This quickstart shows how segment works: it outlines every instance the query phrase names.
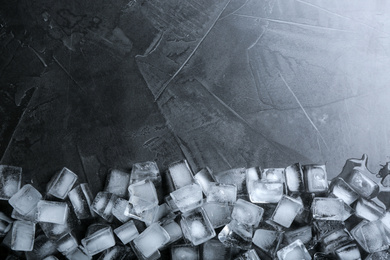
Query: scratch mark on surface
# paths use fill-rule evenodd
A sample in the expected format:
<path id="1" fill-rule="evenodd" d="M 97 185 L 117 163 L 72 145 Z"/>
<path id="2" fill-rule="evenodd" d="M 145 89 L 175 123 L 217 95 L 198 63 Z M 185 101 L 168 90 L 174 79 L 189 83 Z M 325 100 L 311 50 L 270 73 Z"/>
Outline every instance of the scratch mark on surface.
<path id="1" fill-rule="evenodd" d="M 82 158 L 82 157 L 79 146 L 76 144 L 77 151 L 80 162 L 82 167 L 84 178 L 84 179 L 87 183 L 91 183 L 89 179 L 87 173 L 86 175 L 86 171 L 83 159 Z"/>
<path id="2" fill-rule="evenodd" d="M 249 1 L 250 0 L 246 0 L 244 3 L 232 12 L 227 14 L 224 16 L 218 19 L 221 20 L 222 20 L 229 16 L 232 16 L 230 15 L 234 14 L 243 8 Z"/>
<path id="3" fill-rule="evenodd" d="M 231 0 L 229 0 L 222 9 L 221 11 L 215 20 L 205 34 L 199 41 L 197 45 L 196 45 L 194 49 L 183 63 L 167 82 L 163 84 L 162 89 L 158 92 L 156 96 L 155 101 L 158 101 L 162 94 L 175 77 L 179 74 L 188 62 L 193 56 L 198 49 L 199 47 L 208 35 L 210 32 L 215 26 L 217 22 L 221 15 L 227 7 Z"/>
<path id="4" fill-rule="evenodd" d="M 234 168 L 232 166 L 227 159 L 219 150 L 219 149 L 214 147 L 216 150 L 218 154 L 229 167 L 230 168 Z"/>
<path id="5" fill-rule="evenodd" d="M 28 46 L 33 52 L 41 62 L 46 69 L 47 65 L 44 59 L 43 58 L 35 49 L 30 46 Z"/>
<path id="6" fill-rule="evenodd" d="M 298 98 L 290 87 L 287 83 L 284 78 L 280 72 L 279 70 L 278 73 L 284 83 L 287 88 L 291 93 L 306 116 L 313 127 L 315 129 L 322 140 L 327 148 L 328 150 L 329 148 L 324 138 L 314 123 L 309 116 L 305 109 L 302 105 Z"/>
<path id="7" fill-rule="evenodd" d="M 59 67 L 60 65 L 60 67 L 67 75 L 84 93 L 85 91 L 81 86 L 73 77 L 69 72 L 58 60 L 55 56 L 52 56 L 54 61 L 56 62 Z"/>

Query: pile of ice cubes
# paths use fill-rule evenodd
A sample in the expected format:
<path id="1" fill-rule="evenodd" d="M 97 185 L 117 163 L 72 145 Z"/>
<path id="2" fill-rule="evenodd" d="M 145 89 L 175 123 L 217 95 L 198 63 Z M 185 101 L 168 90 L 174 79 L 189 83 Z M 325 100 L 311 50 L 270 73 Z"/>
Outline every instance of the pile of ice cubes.
<path id="1" fill-rule="evenodd" d="M 77 175 L 65 167 L 52 177 L 43 196 L 32 184 L 21 186 L 22 168 L 0 165 L 0 200 L 7 200 L 13 209 L 10 217 L 0 211 L 0 233 L 3 237 L 3 245 L 13 250 L 7 259 L 100 259 L 104 260 L 123 259 L 186 259 L 222 260 L 235 259 L 244 260 L 273 259 L 286 260 L 315 259 L 319 260 L 332 259 L 390 259 L 390 213 L 385 206 L 390 206 L 389 200 L 378 199 L 379 185 L 370 178 L 371 173 L 367 168 L 367 155 L 360 159 L 348 159 L 339 176 L 328 182 L 325 165 L 303 165 L 297 163 L 284 168 L 240 168 L 214 173 L 207 167 L 194 174 L 185 160 L 172 163 L 162 175 L 155 162 L 134 163 L 131 174 L 114 168 L 108 173 L 105 188 L 94 196 L 87 183 L 79 183 Z M 378 174 L 385 180 L 390 171 L 384 174 L 388 163 Z M 390 195 L 385 185 L 380 185 L 385 195 Z"/>

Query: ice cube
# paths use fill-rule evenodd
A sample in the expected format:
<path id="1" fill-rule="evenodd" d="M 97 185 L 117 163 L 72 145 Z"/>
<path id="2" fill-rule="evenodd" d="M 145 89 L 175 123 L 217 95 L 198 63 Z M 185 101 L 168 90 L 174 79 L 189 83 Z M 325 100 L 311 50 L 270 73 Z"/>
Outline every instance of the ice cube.
<path id="1" fill-rule="evenodd" d="M 11 216 L 13 219 L 26 221 L 30 221 L 36 223 L 37 206 L 27 214 L 25 215 L 23 215 L 19 213 L 14 209 L 12 211 Z"/>
<path id="2" fill-rule="evenodd" d="M 173 213 L 174 212 L 178 212 L 180 211 L 176 204 L 174 202 L 171 196 L 169 195 L 167 195 L 164 199 L 167 204 Z"/>
<path id="3" fill-rule="evenodd" d="M 10 230 L 13 220 L 7 216 L 7 215 L 2 212 L 0 212 L 0 236 L 3 236 Z"/>
<path id="4" fill-rule="evenodd" d="M 332 253 L 336 249 L 351 242 L 353 240 L 350 235 L 348 231 L 345 229 L 339 229 L 329 234 L 323 238 L 322 237 L 321 244 L 323 252 L 328 253 Z"/>
<path id="5" fill-rule="evenodd" d="M 174 202 L 180 210 L 182 213 L 189 211 L 202 205 L 203 203 L 203 194 L 200 185 L 194 183 L 189 185 L 188 185 L 178 189 L 170 193 L 170 195 Z"/>
<path id="6" fill-rule="evenodd" d="M 265 168 L 261 173 L 261 179 L 265 181 L 285 183 L 285 169 L 283 168 Z"/>
<path id="7" fill-rule="evenodd" d="M 34 240 L 34 244 L 33 249 L 32 251 L 25 252 L 26 258 L 28 260 L 39 260 L 46 259 L 47 256 L 58 253 L 57 252 L 57 246 L 56 241 L 53 241 L 48 238 L 43 234 L 37 235 Z"/>
<path id="8" fill-rule="evenodd" d="M 363 220 L 356 226 L 350 231 L 352 235 L 359 244 L 366 252 L 371 253 L 380 251 L 385 250 L 389 247 L 390 242 L 384 224 L 379 220 L 368 222 L 367 220 Z"/>
<path id="9" fill-rule="evenodd" d="M 350 205 L 351 204 L 359 198 L 359 194 L 354 191 L 343 179 L 338 177 L 332 180 L 330 188 L 330 194 L 343 200 L 346 204 Z"/>
<path id="10" fill-rule="evenodd" d="M 125 246 L 115 246 L 105 250 L 98 259 L 99 260 L 122 260 L 133 259 L 136 257 L 130 248 L 131 247 Z"/>
<path id="11" fill-rule="evenodd" d="M 335 231 L 346 228 L 344 222 L 340 221 L 330 220 L 317 220 L 313 222 L 313 225 L 315 229 L 316 237 L 317 240 L 321 240 L 324 237 Z"/>
<path id="12" fill-rule="evenodd" d="M 151 181 L 147 179 L 130 185 L 128 188 L 130 195 L 129 204 L 130 202 L 133 206 L 136 213 L 140 213 L 146 210 L 150 210 L 158 205 L 158 199 L 155 187 Z"/>
<path id="13" fill-rule="evenodd" d="M 176 245 L 171 247 L 171 260 L 200 260 L 198 247 L 194 247 L 190 245 Z"/>
<path id="14" fill-rule="evenodd" d="M 234 247 L 246 250 L 250 249 L 252 242 L 253 229 L 251 225 L 247 225 L 239 222 L 235 220 L 233 220 L 227 225 L 226 225 L 218 235 L 218 239 L 226 246 Z"/>
<path id="15" fill-rule="evenodd" d="M 258 255 L 254 249 L 252 249 L 247 251 L 242 254 L 237 258 L 234 260 L 261 260 Z"/>
<path id="16" fill-rule="evenodd" d="M 136 259 L 141 260 L 156 260 L 161 258 L 161 255 L 159 250 L 157 250 L 150 255 L 149 257 L 145 257 L 141 252 L 134 244 L 134 242 L 131 242 L 130 245 L 132 249 L 136 256 Z"/>
<path id="17" fill-rule="evenodd" d="M 289 192 L 292 193 L 298 193 L 305 192 L 304 175 L 303 177 L 302 167 L 300 163 L 297 163 L 286 167 L 285 172 L 285 178 L 287 187 Z"/>
<path id="18" fill-rule="evenodd" d="M 158 209 L 154 218 L 153 222 L 157 222 L 164 223 L 164 222 L 173 220 L 176 216 L 177 215 L 173 213 L 167 203 L 162 203 L 162 204 L 158 206 Z"/>
<path id="19" fill-rule="evenodd" d="M 32 251 L 34 243 L 35 235 L 35 223 L 26 221 L 16 221 L 13 223 L 12 232 L 11 248 L 12 250 L 21 251 Z"/>
<path id="20" fill-rule="evenodd" d="M 248 187 L 249 199 L 250 197 L 251 202 L 256 203 L 278 203 L 282 197 L 284 192 L 284 184 L 280 182 L 273 182 L 267 181 L 260 180 L 252 182 L 250 187 Z"/>
<path id="21" fill-rule="evenodd" d="M 304 244 L 306 244 L 312 241 L 313 240 L 312 227 L 310 226 L 304 226 L 299 228 L 287 231 L 284 234 L 284 238 L 288 244 L 292 243 L 296 240 L 299 239 Z"/>
<path id="22" fill-rule="evenodd" d="M 260 222 L 261 219 L 264 212 L 264 209 L 254 204 L 241 199 L 238 199 L 235 204 L 233 210 L 232 215 L 231 217 L 240 223 L 252 226 L 257 226 Z"/>
<path id="23" fill-rule="evenodd" d="M 355 206 L 355 215 L 361 218 L 368 219 L 366 220 L 372 221 L 376 220 L 382 217 L 385 213 L 385 208 L 383 208 L 378 205 L 372 201 L 369 201 L 362 198 L 360 198 L 357 202 Z"/>
<path id="24" fill-rule="evenodd" d="M 344 201 L 338 198 L 323 198 L 317 197 L 313 199 L 312 208 L 313 217 L 314 219 L 325 220 L 336 220 L 343 221 L 350 216 L 348 214 L 345 210 Z"/>
<path id="25" fill-rule="evenodd" d="M 57 250 L 66 256 L 67 255 L 74 251 L 78 246 L 78 244 L 77 240 L 73 234 L 72 233 L 68 233 L 66 234 L 58 240 L 57 241 Z"/>
<path id="26" fill-rule="evenodd" d="M 147 210 L 144 211 L 140 213 L 136 213 L 132 205 L 133 204 L 128 204 L 125 211 L 125 216 L 130 216 L 130 217 L 141 221 L 145 223 L 147 225 L 145 226 L 150 226 L 154 221 L 158 212 L 159 208 L 159 206 L 155 206 L 154 208 Z"/>
<path id="27" fill-rule="evenodd" d="M 337 249 L 335 252 L 336 256 L 341 260 L 361 260 L 361 255 L 359 249 L 355 243 L 351 244 L 350 244 Z"/>
<path id="28" fill-rule="evenodd" d="M 385 251 L 381 251 L 369 254 L 365 259 L 366 260 L 386 260 L 390 259 L 390 252 L 387 250 L 383 250 Z"/>
<path id="29" fill-rule="evenodd" d="M 19 191 L 21 186 L 22 168 L 13 166 L 1 165 L 0 166 L 0 200 L 6 200 L 10 199 L 13 195 Z"/>
<path id="30" fill-rule="evenodd" d="M 173 243 L 177 241 L 183 237 L 183 234 L 180 225 L 176 223 L 176 222 L 172 220 L 173 221 L 169 221 L 163 224 L 162 225 L 162 226 L 168 234 L 170 238 L 170 240 L 165 245 Z"/>
<path id="31" fill-rule="evenodd" d="M 201 186 L 204 193 L 206 196 L 208 193 L 210 183 L 216 182 L 212 175 L 212 171 L 207 167 L 195 174 L 194 178 L 199 185 Z"/>
<path id="32" fill-rule="evenodd" d="M 121 198 L 117 198 L 115 202 L 112 210 L 112 214 L 120 221 L 123 223 L 124 223 L 130 220 L 131 218 L 130 216 L 126 216 L 125 213 L 128 202 L 127 200 Z"/>
<path id="33" fill-rule="evenodd" d="M 115 240 L 111 227 L 108 226 L 101 229 L 93 233 L 81 240 L 81 242 L 85 249 L 87 253 L 88 254 L 92 256 L 101 252 L 115 245 Z"/>
<path id="34" fill-rule="evenodd" d="M 227 184 L 214 183 L 210 183 L 208 192 L 207 197 L 207 202 L 215 202 L 227 204 L 234 204 L 237 198 L 237 189 L 235 185 Z"/>
<path id="35" fill-rule="evenodd" d="M 390 230 L 390 212 L 388 211 L 387 210 L 383 216 L 382 216 L 380 220 L 381 220 L 381 221 L 386 227 L 386 228 Z"/>
<path id="36" fill-rule="evenodd" d="M 16 211 L 22 215 L 26 215 L 37 206 L 38 202 L 41 200 L 42 196 L 32 185 L 28 184 L 26 184 L 16 193 L 9 199 L 9 203 Z"/>
<path id="37" fill-rule="evenodd" d="M 303 260 L 311 260 L 311 257 L 309 253 L 303 243 L 298 239 L 292 243 L 285 247 L 279 250 L 277 253 L 279 260 L 298 260 L 296 259 Z"/>
<path id="38" fill-rule="evenodd" d="M 232 251 L 230 247 L 225 247 L 219 240 L 215 239 L 211 239 L 211 240 L 205 242 L 202 246 L 202 259 L 205 260 L 229 260 L 231 257 L 231 251 Z"/>
<path id="39" fill-rule="evenodd" d="M 116 169 L 112 169 L 108 174 L 106 181 L 106 185 L 105 186 L 104 191 L 112 193 L 118 196 L 123 198 L 127 196 L 127 190 L 129 186 L 130 178 L 130 174 Z"/>
<path id="40" fill-rule="evenodd" d="M 225 204 L 223 204 L 215 202 L 206 202 L 202 206 L 206 213 L 214 229 L 224 226 L 230 222 L 231 220 L 231 215 L 233 207 L 233 206 Z"/>
<path id="41" fill-rule="evenodd" d="M 280 225 L 289 228 L 292 223 L 294 219 L 297 215 L 299 211 L 303 208 L 303 206 L 301 202 L 291 197 L 283 195 L 282 199 L 279 202 L 274 212 L 271 217 L 271 220 L 276 223 Z"/>
<path id="42" fill-rule="evenodd" d="M 104 219 L 109 222 L 111 222 L 113 218 L 112 211 L 115 202 L 117 198 L 118 197 L 114 194 L 106 192 L 99 192 L 92 203 L 92 210 L 95 212 Z"/>
<path id="43" fill-rule="evenodd" d="M 84 248 L 79 246 L 78 248 L 77 248 L 69 254 L 67 256 L 68 259 L 71 260 L 91 260 L 92 258 L 91 256 L 87 255 L 88 254 L 84 252 Z"/>
<path id="44" fill-rule="evenodd" d="M 237 194 L 240 195 L 244 195 L 247 193 L 246 184 L 246 169 L 244 168 L 237 168 L 235 169 L 231 169 L 226 171 L 215 173 L 213 174 L 215 179 L 220 183 L 227 184 L 236 185 L 237 189 Z"/>
<path id="45" fill-rule="evenodd" d="M 58 258 L 52 255 L 48 256 L 44 257 L 46 258 L 41 258 L 44 260 L 58 260 Z"/>
<path id="46" fill-rule="evenodd" d="M 367 156 L 365 153 L 361 159 L 348 159 L 345 164 L 342 171 L 339 175 L 345 182 L 349 184 L 352 189 L 364 198 L 369 199 L 374 198 L 378 194 L 379 190 L 379 185 L 372 180 L 368 177 L 372 174 L 367 168 Z"/>
<path id="47" fill-rule="evenodd" d="M 182 218 L 180 223 L 183 231 L 184 236 L 195 245 L 198 245 L 214 237 L 216 234 L 210 221 L 207 215 L 202 207 L 200 207 L 188 212 L 182 214 Z"/>
<path id="48" fill-rule="evenodd" d="M 253 244 L 260 248 L 270 256 L 273 257 L 275 254 L 283 238 L 283 232 L 271 230 L 261 229 L 257 229 L 254 234 L 253 238 L 252 239 Z"/>
<path id="49" fill-rule="evenodd" d="M 306 191 L 312 193 L 322 193 L 327 191 L 328 189 L 328 185 L 327 174 L 325 165 L 316 165 L 312 164 L 314 165 L 303 165 L 303 173 L 305 180 L 306 187 Z"/>
<path id="50" fill-rule="evenodd" d="M 130 177 L 130 184 L 134 184 L 134 183 L 148 179 L 152 181 L 155 185 L 156 186 L 161 183 L 161 176 L 157 165 L 156 162 L 152 161 L 148 161 L 146 162 L 142 162 L 133 164 L 133 165 Z"/>
<path id="51" fill-rule="evenodd" d="M 249 194 L 250 187 L 253 182 L 261 179 L 262 178 L 261 174 L 261 168 L 259 167 L 251 167 L 246 169 L 246 184 L 248 192 Z"/>
<path id="52" fill-rule="evenodd" d="M 179 189 L 183 187 L 191 184 L 195 182 L 193 176 L 192 172 L 186 160 L 182 160 L 177 162 L 176 162 L 169 165 L 169 167 L 168 172 L 171 179 L 175 188 L 175 189 Z"/>
<path id="53" fill-rule="evenodd" d="M 48 184 L 47 189 L 47 194 L 49 194 L 60 199 L 65 199 L 65 198 L 68 194 L 68 193 L 72 188 L 74 184 L 78 178 L 78 176 L 70 170 L 68 168 L 64 167 L 61 171 L 54 175 Z"/>
<path id="54" fill-rule="evenodd" d="M 37 208 L 37 221 L 40 222 L 46 222 L 60 224 L 64 224 L 66 221 L 68 214 L 68 207 L 67 203 L 63 202 L 48 201 L 44 200 L 40 200 L 38 203 Z"/>
<path id="55" fill-rule="evenodd" d="M 135 222 L 131 220 L 126 223 L 120 226 L 114 230 L 115 233 L 122 242 L 124 244 L 126 244 L 133 240 L 135 237 L 139 235 L 138 229 L 137 228 L 134 223 Z"/>
<path id="56" fill-rule="evenodd" d="M 153 253 L 169 241 L 170 238 L 167 232 L 159 224 L 155 223 L 153 223 L 138 236 L 133 240 L 134 245 L 144 257 L 149 257 L 153 255 Z"/>
<path id="57" fill-rule="evenodd" d="M 87 183 L 82 183 L 71 190 L 68 194 L 70 200 L 75 213 L 78 219 L 86 219 L 94 216 L 95 215 L 91 208 L 92 200 L 92 194 Z"/>

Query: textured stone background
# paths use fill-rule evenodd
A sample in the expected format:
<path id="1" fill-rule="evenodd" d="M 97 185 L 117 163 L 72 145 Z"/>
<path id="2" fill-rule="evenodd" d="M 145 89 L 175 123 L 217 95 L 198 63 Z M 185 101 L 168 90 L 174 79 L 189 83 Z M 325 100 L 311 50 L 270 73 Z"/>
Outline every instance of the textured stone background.
<path id="1" fill-rule="evenodd" d="M 101 188 L 107 169 L 113 167 L 129 169 L 135 161 L 156 160 L 163 171 L 171 161 L 186 158 L 194 170 L 207 165 L 215 171 L 244 166 L 283 167 L 298 161 L 305 163 L 326 163 L 331 178 L 339 173 L 347 158 L 369 154 L 369 169 L 375 172 L 389 159 L 390 101 L 390 39 L 390 5 L 387 1 L 291 0 L 228 0 L 100 1 L 83 1 L 11 0 L 0 3 L 0 43 L 1 49 L 0 72 L 0 163 L 22 166 L 26 175 L 24 180 L 42 189 L 53 173 L 64 166 L 79 174 L 82 181 L 88 181 L 95 192 Z"/>

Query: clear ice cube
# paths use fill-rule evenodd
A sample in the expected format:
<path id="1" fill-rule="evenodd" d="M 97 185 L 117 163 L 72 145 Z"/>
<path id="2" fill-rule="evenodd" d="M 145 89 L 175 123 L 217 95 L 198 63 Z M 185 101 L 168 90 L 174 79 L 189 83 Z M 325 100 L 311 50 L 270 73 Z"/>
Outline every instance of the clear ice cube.
<path id="1" fill-rule="evenodd" d="M 57 243 L 57 250 L 63 254 L 63 255 L 67 255 L 74 251 L 78 246 L 78 244 L 77 240 L 73 234 L 72 233 L 68 233 L 55 242 Z"/>
<path id="2" fill-rule="evenodd" d="M 134 223 L 135 222 L 131 220 L 126 223 L 122 225 L 115 229 L 114 228 L 114 233 L 116 234 L 123 244 L 126 244 L 130 242 L 136 237 L 139 235 L 138 229 L 137 228 Z"/>
<path id="3" fill-rule="evenodd" d="M 292 193 L 298 193 L 305 192 L 304 176 L 303 175 L 302 168 L 300 163 L 296 163 L 285 168 L 285 178 L 287 187 L 289 192 Z"/>
<path id="4" fill-rule="evenodd" d="M 252 226 L 240 223 L 235 220 L 232 220 L 229 224 L 224 227 L 218 235 L 218 238 L 225 246 L 238 248 L 246 250 L 250 249 L 252 242 L 253 229 Z"/>
<path id="5" fill-rule="evenodd" d="M 7 200 L 11 198 L 14 194 L 18 192 L 21 186 L 22 168 L 13 166 L 1 165 L 0 166 L 0 200 Z"/>
<path id="6" fill-rule="evenodd" d="M 182 213 L 189 211 L 202 205 L 203 203 L 203 193 L 201 188 L 199 184 L 193 183 L 178 189 L 170 193 L 170 195 L 174 202 L 180 210 Z"/>
<path id="7" fill-rule="evenodd" d="M 145 161 L 147 162 L 142 162 L 133 164 L 133 165 L 130 177 L 130 184 L 134 184 L 134 183 L 148 179 L 152 181 L 156 186 L 160 183 L 161 183 L 161 177 L 160 172 L 156 163 L 157 162 L 151 161 Z"/>
<path id="8" fill-rule="evenodd" d="M 225 204 L 223 204 L 215 202 L 205 202 L 202 206 L 206 213 L 214 229 L 227 225 L 231 220 L 231 215 L 233 208 L 233 206 Z"/>
<path id="9" fill-rule="evenodd" d="M 385 208 L 383 208 L 378 205 L 372 201 L 367 200 L 362 198 L 360 198 L 357 202 L 355 206 L 355 215 L 361 218 L 368 219 L 366 220 L 373 221 L 379 219 L 385 214 Z"/>
<path id="10" fill-rule="evenodd" d="M 208 192 L 207 197 L 207 202 L 215 202 L 229 204 L 234 204 L 237 198 L 237 187 L 234 185 L 230 184 L 210 183 Z"/>
<path id="11" fill-rule="evenodd" d="M 92 210 L 95 212 L 104 219 L 109 222 L 111 222 L 113 218 L 112 211 L 115 202 L 117 198 L 118 197 L 114 194 L 106 192 L 99 192 L 96 196 L 92 204 Z"/>
<path id="12" fill-rule="evenodd" d="M 325 165 L 316 165 L 312 164 L 314 165 L 303 165 L 303 167 L 302 167 L 305 180 L 306 187 L 306 191 L 312 193 L 322 193 L 327 191 L 328 189 L 328 185 L 327 174 Z"/>
<path id="13" fill-rule="evenodd" d="M 250 249 L 252 250 L 249 250 L 240 255 L 237 259 L 236 257 L 235 260 L 261 260 L 258 255 L 254 249 Z"/>
<path id="14" fill-rule="evenodd" d="M 371 253 L 380 251 L 388 249 L 390 243 L 388 235 L 387 237 L 388 232 L 382 222 L 378 220 L 370 222 L 366 220 L 363 220 L 356 226 L 350 231 L 352 235 L 359 244 L 366 252 Z"/>
<path id="15" fill-rule="evenodd" d="M 194 183 L 194 180 L 192 172 L 186 160 L 183 160 L 176 162 L 169 165 L 169 167 L 168 172 L 171 179 L 175 188 L 175 189 L 179 189 L 187 185 Z"/>
<path id="16" fill-rule="evenodd" d="M 68 207 L 67 203 L 63 202 L 48 201 L 44 200 L 40 200 L 38 203 L 37 208 L 37 221 L 40 222 L 46 222 L 59 224 L 63 224 L 66 222 L 68 215 Z"/>
<path id="17" fill-rule="evenodd" d="M 120 198 L 117 198 L 112 209 L 112 213 L 120 222 L 124 223 L 130 220 L 131 218 L 132 217 L 128 216 L 125 214 L 126 208 L 128 205 L 128 201 L 124 199 Z"/>
<path id="18" fill-rule="evenodd" d="M 326 253 L 332 253 L 336 249 L 351 242 L 353 240 L 352 239 L 349 233 L 346 229 L 339 229 L 329 234 L 323 238 L 321 239 L 320 244 L 321 242 L 322 251 Z"/>
<path id="19" fill-rule="evenodd" d="M 207 167 L 195 174 L 194 178 L 199 185 L 201 186 L 204 193 L 206 196 L 208 193 L 210 183 L 216 182 L 215 181 L 212 175 L 212 171 Z"/>
<path id="20" fill-rule="evenodd" d="M 165 244 L 167 245 L 173 243 L 177 241 L 183 237 L 183 234 L 180 225 L 175 222 L 176 221 L 170 220 L 172 221 L 168 221 L 162 224 L 162 226 L 166 231 L 168 234 L 170 238 L 170 240 Z"/>
<path id="21" fill-rule="evenodd" d="M 65 223 L 63 224 L 58 224 L 46 222 L 40 222 L 39 224 L 41 228 L 47 237 L 53 240 L 57 240 L 77 227 L 79 223 L 75 215 L 70 211 L 69 210 L 69 214 Z"/>
<path id="22" fill-rule="evenodd" d="M 23 215 L 18 212 L 14 209 L 12 211 L 11 216 L 13 219 L 26 221 L 30 221 L 35 223 L 37 222 L 36 218 L 37 210 L 37 206 L 35 206 L 30 212 L 25 215 Z"/>
<path id="23" fill-rule="evenodd" d="M 284 184 L 280 182 L 273 182 L 267 181 L 260 180 L 252 182 L 250 187 L 248 187 L 248 192 L 251 202 L 256 203 L 278 203 L 281 199 L 284 193 Z"/>
<path id="24" fill-rule="evenodd" d="M 28 184 L 26 184 L 16 193 L 9 199 L 9 203 L 16 211 L 22 215 L 26 215 L 27 214 L 36 207 L 39 201 L 41 200 L 42 196 L 32 185 Z"/>
<path id="25" fill-rule="evenodd" d="M 101 229 L 93 233 L 81 240 L 81 242 L 85 249 L 87 253 L 88 254 L 92 256 L 101 252 L 115 245 L 115 240 L 111 227 L 108 226 Z"/>
<path id="26" fill-rule="evenodd" d="M 191 245 L 176 245 L 171 247 L 171 260 L 198 260 L 200 259 L 199 255 L 199 251 L 198 247 L 194 247 Z"/>
<path id="27" fill-rule="evenodd" d="M 71 190 L 68 194 L 68 196 L 70 200 L 75 213 L 78 219 L 85 219 L 93 217 L 95 215 L 91 208 L 92 200 L 92 194 L 87 183 L 82 183 Z"/>
<path id="28" fill-rule="evenodd" d="M 214 237 L 216 234 L 212 225 L 207 215 L 202 207 L 200 207 L 188 212 L 182 214 L 182 218 L 180 223 L 183 231 L 184 236 L 195 245 L 198 245 L 207 241 Z"/>
<path id="29" fill-rule="evenodd" d="M 287 243 L 292 243 L 296 240 L 299 239 L 304 244 L 306 244 L 313 240 L 312 226 L 304 226 L 299 228 L 287 231 L 284 234 L 284 239 L 285 239 Z"/>
<path id="30" fill-rule="evenodd" d="M 78 176 L 70 170 L 68 168 L 64 167 L 63 169 L 53 176 L 47 186 L 47 194 L 49 194 L 60 199 L 65 199 L 65 198 L 68 194 L 68 193 L 72 188 L 74 184 L 77 180 Z"/>
<path id="31" fill-rule="evenodd" d="M 351 204 L 359 198 L 359 194 L 352 189 L 342 178 L 336 177 L 338 178 L 333 179 L 331 183 L 330 190 L 330 194 L 331 194 L 336 197 L 342 199 L 345 203 L 349 205 Z"/>
<path id="32" fill-rule="evenodd" d="M 261 229 L 257 229 L 254 233 L 254 235 L 252 239 L 253 244 L 260 248 L 270 256 L 273 257 L 275 254 L 282 240 L 283 236 L 283 232 L 273 230 Z"/>
<path id="33" fill-rule="evenodd" d="M 33 249 L 34 242 L 35 236 L 35 223 L 26 221 L 16 221 L 13 223 L 12 232 L 11 249 L 17 251 L 32 251 Z"/>
<path id="34" fill-rule="evenodd" d="M 130 248 L 131 247 L 125 246 L 121 246 L 117 245 L 115 246 L 105 250 L 100 256 L 98 259 L 99 260 L 122 260 L 133 259 L 136 257 Z"/>
<path id="35" fill-rule="evenodd" d="M 202 259 L 205 260 L 227 260 L 231 259 L 231 251 L 232 251 L 230 247 L 225 247 L 219 240 L 215 239 L 211 239 L 211 240 L 205 242 L 202 246 Z"/>
<path id="36" fill-rule="evenodd" d="M 297 215 L 299 211 L 303 208 L 303 206 L 301 202 L 291 197 L 283 195 L 282 199 L 279 202 L 271 217 L 271 220 L 276 223 L 287 228 L 291 225 L 294 219 Z"/>
<path id="37" fill-rule="evenodd" d="M 134 245 L 141 254 L 145 257 L 149 257 L 153 255 L 158 249 L 168 242 L 170 238 L 167 232 L 159 224 L 155 223 L 153 223 L 138 236 L 133 240 Z"/>
<path id="38" fill-rule="evenodd" d="M 285 247 L 279 250 L 277 253 L 279 260 L 298 260 L 296 259 L 303 260 L 311 260 L 311 257 L 309 253 L 303 243 L 298 239 L 292 243 Z"/>
<path id="39" fill-rule="evenodd" d="M 232 169 L 225 171 L 221 172 L 213 173 L 214 177 L 219 183 L 235 185 L 237 188 L 237 194 L 240 195 L 244 195 L 247 193 L 246 184 L 246 169 L 244 168 L 235 168 L 237 169 Z"/>
<path id="40" fill-rule="evenodd" d="M 77 248 L 69 254 L 67 256 L 68 259 L 71 260 L 90 260 L 93 258 L 85 253 L 83 248 L 79 246 L 78 248 Z"/>
<path id="41" fill-rule="evenodd" d="M 107 176 L 106 183 L 104 190 L 104 191 L 112 193 L 122 198 L 127 197 L 127 190 L 129 186 L 130 178 L 130 174 L 116 169 L 111 169 Z"/>
<path id="42" fill-rule="evenodd" d="M 2 212 L 0 212 L 0 236 L 3 236 L 10 230 L 13 220 L 7 216 L 7 215 Z"/>
<path id="43" fill-rule="evenodd" d="M 130 202 L 133 206 L 136 213 L 140 213 L 146 210 L 150 210 L 158 205 L 158 199 L 156 189 L 153 183 L 148 179 L 141 181 L 130 185 L 128 188 L 130 195 L 129 204 Z"/>
<path id="44" fill-rule="evenodd" d="M 349 217 L 349 213 L 345 211 L 344 201 L 338 198 L 323 198 L 317 197 L 313 199 L 312 208 L 313 217 L 314 219 L 323 220 L 337 220 L 342 221 Z"/>
<path id="45" fill-rule="evenodd" d="M 40 260 L 45 259 L 50 255 L 56 254 L 57 252 L 57 245 L 56 241 L 51 240 L 48 238 L 43 234 L 38 234 L 34 240 L 34 244 L 33 249 L 32 251 L 25 252 L 26 259 L 29 260 Z M 14 260 L 20 260 L 18 259 L 20 258 L 16 259 Z"/>
<path id="46" fill-rule="evenodd" d="M 264 212 L 264 209 L 254 204 L 244 200 L 240 199 L 238 199 L 235 204 L 232 213 L 231 217 L 238 222 L 244 224 L 252 226 L 256 226 L 260 223 L 262 216 Z"/>
<path id="47" fill-rule="evenodd" d="M 355 243 L 354 243 L 338 248 L 335 252 L 336 256 L 341 260 L 361 260 L 361 255 L 359 249 Z"/>

